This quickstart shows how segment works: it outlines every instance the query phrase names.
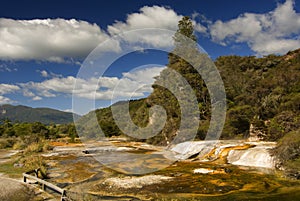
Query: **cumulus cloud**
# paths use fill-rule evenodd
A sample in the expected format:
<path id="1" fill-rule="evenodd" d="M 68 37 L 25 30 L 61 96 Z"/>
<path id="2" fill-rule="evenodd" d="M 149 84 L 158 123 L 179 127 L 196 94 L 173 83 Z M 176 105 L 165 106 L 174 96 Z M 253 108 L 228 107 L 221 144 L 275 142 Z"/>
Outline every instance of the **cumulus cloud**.
<path id="1" fill-rule="evenodd" d="M 117 21 L 113 24 L 108 26 L 107 31 L 112 35 L 119 34 L 126 31 L 134 30 L 139 29 L 152 28 L 165 29 L 175 31 L 177 30 L 178 21 L 182 19 L 183 16 L 176 13 L 173 9 L 164 7 L 156 6 L 148 7 L 150 6 L 143 6 L 139 11 L 139 13 L 133 13 L 128 15 L 125 22 Z M 173 44 L 171 36 L 161 35 L 161 33 L 148 31 L 143 34 L 132 34 L 132 37 L 125 39 L 131 42 L 138 41 L 142 43 L 150 44 L 156 47 L 168 47 Z M 193 20 L 194 27 L 196 32 L 200 32 L 202 33 L 206 32 L 206 28 L 200 24 Z M 171 38 L 165 38 L 169 36 Z"/>
<path id="2" fill-rule="evenodd" d="M 300 38 L 298 37 L 300 33 L 300 14 L 295 11 L 294 6 L 294 0 L 288 0 L 283 4 L 279 4 L 275 10 L 264 14 L 246 13 L 241 15 L 235 19 L 225 22 L 218 20 L 209 27 L 209 30 L 213 40 L 223 45 L 233 42 L 241 43 L 242 42 L 246 42 L 252 50 L 259 55 L 272 54 L 272 53 L 279 54 L 283 54 L 290 50 L 292 50 L 300 47 Z"/>
<path id="3" fill-rule="evenodd" d="M 2 104 L 6 104 L 13 103 L 14 101 L 7 97 L 3 96 L 3 95 L 7 94 L 14 93 L 20 90 L 20 87 L 16 85 L 6 84 L 0 84 L 0 105 Z"/>
<path id="4" fill-rule="evenodd" d="M 4 18 L 0 18 L 0 59 L 26 59 L 44 60 L 56 62 L 61 62 L 65 61 L 65 58 L 83 58 L 94 48 L 101 42 L 105 41 L 109 37 L 98 25 L 89 23 L 89 22 L 72 19 L 68 20 L 64 19 L 45 19 L 23 20 L 17 20 Z M 117 51 L 119 47 L 115 46 L 108 50 Z"/>
<path id="5" fill-rule="evenodd" d="M 20 84 L 21 88 L 25 91 L 30 91 L 31 97 L 36 96 L 36 94 L 43 97 L 56 97 L 54 93 L 72 93 L 73 87 L 76 80 L 76 78 L 72 76 L 67 76 L 69 77 L 62 78 L 56 77 L 46 80 L 42 82 L 34 82 L 22 83 Z"/>
<path id="6" fill-rule="evenodd" d="M 161 66 L 157 67 L 150 67 L 146 68 L 136 69 L 130 72 L 126 72 L 122 73 L 123 75 L 123 77 L 128 78 L 132 80 L 134 80 L 140 83 L 148 83 L 146 84 L 153 83 L 154 81 L 154 77 L 159 75 L 161 71 L 165 68 L 164 66 Z"/>
<path id="7" fill-rule="evenodd" d="M 41 100 L 43 99 L 39 96 L 36 96 L 31 99 L 35 101 Z"/>
<path id="8" fill-rule="evenodd" d="M 124 73 L 122 78 L 114 77 L 103 77 L 99 78 L 93 77 L 86 80 L 85 79 L 77 78 L 72 76 L 64 77 L 54 77 L 50 79 L 46 80 L 42 82 L 33 82 L 23 83 L 19 84 L 24 96 L 30 97 L 34 100 L 40 100 L 44 97 L 48 98 L 51 97 L 55 97 L 60 94 L 73 95 L 80 97 L 89 99 L 93 99 L 110 100 L 112 97 L 117 98 L 121 98 L 142 97 L 146 95 L 144 94 L 152 91 L 151 85 L 154 81 L 154 77 L 159 75 L 159 74 L 164 67 L 148 67 Z M 76 87 L 74 88 L 75 83 Z"/>
<path id="9" fill-rule="evenodd" d="M 20 87 L 16 85 L 6 84 L 0 84 L 0 95 L 2 95 L 16 92 L 17 91 L 21 88 Z"/>
<path id="10" fill-rule="evenodd" d="M 124 22 L 117 21 L 112 25 L 108 26 L 107 30 L 112 35 L 121 33 L 121 32 L 138 29 L 149 28 L 159 28 L 164 29 L 177 30 L 178 21 L 183 17 L 182 15 L 178 15 L 173 9 L 164 7 L 156 6 L 148 7 L 150 6 L 145 6 L 141 8 L 139 13 L 133 13 L 128 15 L 126 21 Z M 193 21 L 194 25 L 196 25 L 197 29 L 196 31 L 203 32 L 207 31 L 205 27 Z"/>
<path id="11" fill-rule="evenodd" d="M 129 90 L 136 90 L 136 92 L 142 91 L 140 92 L 144 93 L 148 93 L 152 92 L 152 87 L 151 85 L 155 82 L 154 77 L 158 76 L 160 73 L 165 67 L 159 66 L 161 67 L 152 67 L 139 69 L 129 72 L 127 72 L 123 73 L 123 79 L 120 80 L 119 86 L 126 86 L 126 84 L 122 84 L 127 82 L 132 84 L 132 88 Z M 139 88 L 136 87 L 138 86 Z"/>
<path id="12" fill-rule="evenodd" d="M 5 104 L 9 104 L 14 102 L 10 99 L 6 97 L 0 95 L 0 105 Z"/>
<path id="13" fill-rule="evenodd" d="M 69 61 L 76 62 L 76 60 L 85 58 L 98 44 L 112 38 L 111 43 L 106 43 L 106 51 L 119 51 L 121 50 L 118 42 L 113 40 L 113 36 L 122 32 L 137 29 L 152 28 L 156 28 L 176 30 L 178 21 L 183 17 L 177 14 L 173 9 L 157 6 L 145 6 L 135 13 L 129 14 L 125 22 L 117 21 L 113 24 L 108 26 L 106 30 L 101 29 L 97 24 L 93 24 L 85 21 L 73 19 L 44 19 L 22 20 L 17 20 L 5 18 L 0 18 L 0 59 L 15 60 L 44 60 L 54 62 L 64 62 Z M 157 45 L 167 45 L 163 36 L 158 37 L 154 37 L 152 32 L 150 35 L 144 35 L 140 37 L 132 37 L 135 41 L 151 43 Z M 205 32 L 206 28 L 200 24 L 194 21 L 196 31 L 201 32 Z"/>
<path id="14" fill-rule="evenodd" d="M 23 95 L 26 97 L 33 97 L 36 95 L 34 93 L 29 90 L 25 88 L 24 90 L 23 88 Z"/>
<path id="15" fill-rule="evenodd" d="M 48 77 L 49 76 L 47 71 L 43 70 L 41 71 L 40 72 L 42 77 Z"/>

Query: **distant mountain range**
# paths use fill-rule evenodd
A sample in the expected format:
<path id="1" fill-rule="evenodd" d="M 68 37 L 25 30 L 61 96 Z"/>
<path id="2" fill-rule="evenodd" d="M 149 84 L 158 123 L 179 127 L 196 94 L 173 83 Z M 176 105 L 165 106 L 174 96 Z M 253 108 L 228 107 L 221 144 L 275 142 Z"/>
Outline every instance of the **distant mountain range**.
<path id="1" fill-rule="evenodd" d="M 26 106 L 21 105 L 15 106 L 7 104 L 5 105 L 1 105 L 0 108 L 0 119 L 8 119 L 12 121 L 13 122 L 40 122 L 44 124 L 52 124 L 50 123 L 58 124 L 62 124 L 69 123 L 73 122 L 73 113 L 60 111 L 58 110 L 47 108 L 34 108 Z"/>

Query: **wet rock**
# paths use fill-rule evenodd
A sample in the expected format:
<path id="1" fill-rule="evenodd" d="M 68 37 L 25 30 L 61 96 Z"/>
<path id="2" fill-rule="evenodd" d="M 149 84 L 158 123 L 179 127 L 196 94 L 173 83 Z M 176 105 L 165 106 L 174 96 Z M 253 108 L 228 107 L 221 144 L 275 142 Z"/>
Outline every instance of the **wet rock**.
<path id="1" fill-rule="evenodd" d="M 250 148 L 246 150 L 231 150 L 228 155 L 227 159 L 230 164 L 243 166 L 258 167 L 274 169 L 275 167 L 275 160 L 273 156 L 269 153 L 269 149 L 273 147 L 269 146 L 265 146 L 261 145 L 253 148 Z"/>
<path id="2" fill-rule="evenodd" d="M 25 165 L 21 163 L 14 163 L 13 167 L 14 165 L 14 168 L 21 168 Z"/>
<path id="3" fill-rule="evenodd" d="M 232 173 L 234 171 L 232 169 L 228 168 L 224 168 L 224 172 L 227 173 Z"/>
<path id="4" fill-rule="evenodd" d="M 217 141 L 189 141 L 187 142 L 181 143 L 174 146 L 171 150 L 171 151 L 175 153 L 175 158 L 177 158 L 179 160 L 185 160 L 191 157 L 196 155 L 199 157 L 203 156 L 209 153 L 214 148 Z"/>
<path id="5" fill-rule="evenodd" d="M 174 154 L 174 158 L 178 160 L 186 160 L 191 158 L 196 157 L 202 161 L 211 161 L 221 159 L 230 164 L 242 166 L 257 167 L 267 168 L 274 169 L 275 165 L 274 157 L 269 153 L 269 150 L 275 147 L 277 143 L 265 142 L 256 142 L 234 141 L 221 141 L 191 141 L 178 144 L 174 146 L 171 150 Z"/>
<path id="6" fill-rule="evenodd" d="M 87 150 L 86 150 L 81 151 L 85 154 L 89 154 L 90 152 Z"/>
<path id="7" fill-rule="evenodd" d="M 134 188 L 141 188 L 144 186 L 155 184 L 158 184 L 164 181 L 167 181 L 172 179 L 172 177 L 170 177 L 159 175 L 145 175 L 147 176 L 135 177 L 129 177 L 129 176 L 121 178 L 116 177 L 114 178 L 109 178 L 105 180 L 103 184 L 110 186 L 112 188 L 123 188 L 127 189 Z"/>
<path id="8" fill-rule="evenodd" d="M 203 174 L 213 173 L 214 171 L 214 170 L 203 168 L 197 168 L 199 169 L 196 169 L 192 172 L 196 174 L 198 173 Z"/>

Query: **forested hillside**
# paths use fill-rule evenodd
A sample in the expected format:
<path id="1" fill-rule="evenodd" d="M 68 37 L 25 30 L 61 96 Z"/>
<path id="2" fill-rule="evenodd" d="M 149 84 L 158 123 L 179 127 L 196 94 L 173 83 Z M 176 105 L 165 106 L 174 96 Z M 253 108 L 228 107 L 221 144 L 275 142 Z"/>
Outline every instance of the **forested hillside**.
<path id="1" fill-rule="evenodd" d="M 216 59 L 215 63 L 223 79 L 225 86 L 227 98 L 227 116 L 225 126 L 221 137 L 224 139 L 241 138 L 247 138 L 249 135 L 250 124 L 254 124 L 255 130 L 259 130 L 258 134 L 261 139 L 275 141 L 281 138 L 287 133 L 300 128 L 300 50 L 290 51 L 287 55 L 281 56 L 270 55 L 262 58 L 257 58 L 253 56 L 246 57 L 234 56 L 223 56 Z M 164 132 L 169 133 L 175 133 L 178 128 L 176 126 L 179 121 L 178 107 L 175 98 L 165 90 L 160 90 L 154 83 L 154 91 L 150 96 L 145 99 L 130 101 L 130 111 L 133 122 L 140 126 L 146 126 L 148 122 L 148 110 L 151 105 L 160 101 L 169 113 L 169 117 L 172 116 L 165 126 Z M 210 104 L 209 95 L 205 85 L 197 73 L 189 82 L 194 83 L 202 90 L 198 92 L 200 102 L 201 122 L 198 134 L 198 138 L 203 138 L 208 127 L 210 119 Z M 114 123 L 110 108 L 106 108 L 96 110 L 97 116 L 101 127 L 107 136 L 118 135 L 122 134 Z M 189 73 L 186 77 L 193 77 L 193 73 Z M 159 140 L 154 143 L 163 143 L 163 139 Z"/>
<path id="2" fill-rule="evenodd" d="M 232 56 L 220 57 L 215 62 L 220 72 L 226 87 L 226 92 L 228 104 L 227 120 L 223 134 L 223 138 L 230 138 L 241 134 L 246 137 L 249 135 L 249 128 L 251 123 L 257 130 L 261 131 L 259 135 L 260 139 L 275 141 L 281 138 L 285 133 L 299 129 L 300 125 L 300 67 L 300 51 L 296 50 L 283 56 L 270 55 L 262 58 Z"/>
<path id="3" fill-rule="evenodd" d="M 48 108 L 33 108 L 25 106 L 20 105 L 16 106 L 10 105 L 4 105 L 0 106 L 0 120 L 7 119 L 8 119 L 13 122 L 40 122 L 44 124 L 62 124 L 69 123 L 73 122 L 73 114 L 69 112 L 65 112 Z"/>

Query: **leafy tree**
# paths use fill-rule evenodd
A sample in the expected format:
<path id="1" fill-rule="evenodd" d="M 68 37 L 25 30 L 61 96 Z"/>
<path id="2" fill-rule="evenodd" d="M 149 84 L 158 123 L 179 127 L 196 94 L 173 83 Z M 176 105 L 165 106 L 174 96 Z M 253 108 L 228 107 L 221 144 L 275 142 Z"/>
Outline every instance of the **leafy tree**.
<path id="1" fill-rule="evenodd" d="M 4 130 L 3 135 L 6 137 L 11 137 L 15 135 L 15 132 L 13 128 L 13 125 L 10 120 L 5 120 L 3 126 Z"/>
<path id="2" fill-rule="evenodd" d="M 31 124 L 27 123 L 17 123 L 13 125 L 15 126 L 14 127 L 15 135 L 19 137 L 25 136 L 31 134 L 31 129 L 32 131 Z"/>
<path id="3" fill-rule="evenodd" d="M 150 106 L 157 105 L 161 105 L 167 112 L 167 121 L 164 128 L 160 134 L 148 140 L 149 143 L 160 144 L 165 144 L 173 140 L 179 129 L 181 121 L 181 110 L 180 105 L 176 97 L 167 89 L 159 85 L 158 83 L 163 82 L 173 76 L 170 70 L 175 70 L 185 79 L 192 88 L 194 93 L 195 93 L 201 114 L 201 118 L 205 119 L 209 119 L 210 101 L 207 88 L 206 88 L 205 84 L 200 75 L 192 64 L 186 61 L 186 58 L 194 63 L 201 64 L 197 59 L 199 59 L 198 55 L 201 54 L 197 48 L 196 37 L 194 34 L 194 28 L 191 20 L 187 15 L 178 22 L 178 29 L 173 37 L 175 46 L 173 51 L 168 54 L 168 60 L 167 69 L 162 71 L 160 75 L 156 79 L 156 81 L 153 86 L 153 93 L 145 100 Z M 184 97 L 183 92 L 181 96 L 182 101 L 181 104 L 189 104 L 189 97 Z M 180 90 L 186 90 L 185 86 L 175 86 L 179 84 L 170 82 L 171 88 L 183 88 Z M 198 129 L 198 137 L 203 138 L 205 131 Z M 186 125 L 184 129 L 192 129 L 192 121 L 190 126 Z M 185 55 L 184 59 L 178 55 Z M 199 60 L 205 60 L 204 57 Z M 200 128 L 206 128 L 205 126 Z"/>
<path id="4" fill-rule="evenodd" d="M 31 127 L 32 134 L 33 133 L 38 134 L 40 136 L 44 138 L 49 138 L 49 131 L 46 127 L 46 126 L 39 122 L 34 122 Z"/>

